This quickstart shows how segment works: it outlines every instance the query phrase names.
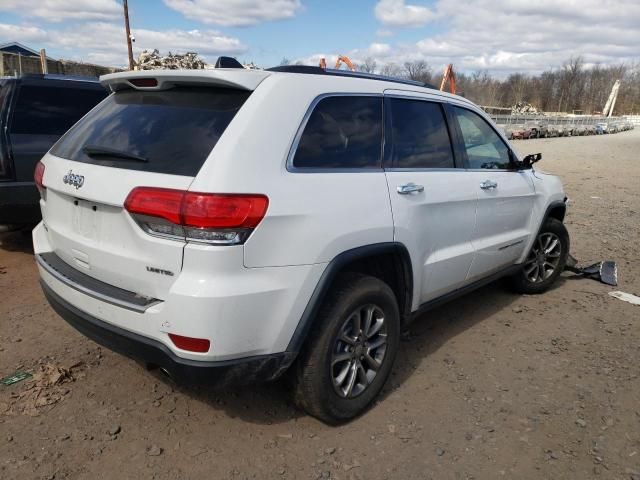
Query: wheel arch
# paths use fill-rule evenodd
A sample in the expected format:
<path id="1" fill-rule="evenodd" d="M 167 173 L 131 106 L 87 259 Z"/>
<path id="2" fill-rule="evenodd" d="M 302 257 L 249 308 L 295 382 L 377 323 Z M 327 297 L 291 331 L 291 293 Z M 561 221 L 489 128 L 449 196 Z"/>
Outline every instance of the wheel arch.
<path id="1" fill-rule="evenodd" d="M 544 215 L 540 226 L 542 226 L 548 218 L 554 218 L 563 223 L 566 213 L 566 196 L 564 201 L 554 201 L 548 206 Z"/>
<path id="2" fill-rule="evenodd" d="M 389 284 L 397 299 L 402 321 L 406 321 L 410 317 L 413 288 L 413 276 L 409 252 L 405 246 L 398 242 L 386 242 L 362 246 L 342 252 L 329 262 L 316 286 L 287 347 L 287 351 L 299 353 L 316 318 L 318 310 L 338 275 L 343 272 L 360 272 L 379 278 Z"/>

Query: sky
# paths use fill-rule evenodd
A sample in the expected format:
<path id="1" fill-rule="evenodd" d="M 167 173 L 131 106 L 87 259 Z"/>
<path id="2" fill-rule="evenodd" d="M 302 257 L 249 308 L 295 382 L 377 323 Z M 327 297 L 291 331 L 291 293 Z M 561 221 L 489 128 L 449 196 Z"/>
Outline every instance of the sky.
<path id="1" fill-rule="evenodd" d="M 582 55 L 587 65 L 638 61 L 640 57 L 640 0 L 370 0 L 129 0 L 131 30 L 135 38 L 134 56 L 144 49 L 158 48 L 161 53 L 195 51 L 212 64 L 219 55 L 233 56 L 244 62 L 252 61 L 262 67 L 278 65 L 283 58 L 314 65 L 324 56 L 331 66 L 338 54 L 348 55 L 356 64 L 369 57 L 374 59 L 378 67 L 391 63 L 402 64 L 407 61 L 425 60 L 438 72 L 449 62 L 459 71 L 471 72 L 485 69 L 499 78 L 515 71 L 532 74 L 559 67 L 571 56 Z M 0 43 L 17 41 L 37 50 L 46 48 L 48 56 L 111 66 L 126 66 L 127 58 L 121 0 L 0 0 Z"/>

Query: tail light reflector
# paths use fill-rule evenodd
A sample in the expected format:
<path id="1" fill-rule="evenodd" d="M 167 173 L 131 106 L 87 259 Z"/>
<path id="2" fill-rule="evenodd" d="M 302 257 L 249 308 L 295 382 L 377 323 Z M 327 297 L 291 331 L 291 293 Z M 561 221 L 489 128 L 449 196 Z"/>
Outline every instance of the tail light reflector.
<path id="1" fill-rule="evenodd" d="M 43 183 L 43 178 L 45 170 L 45 166 L 40 160 L 36 165 L 34 172 L 34 180 L 37 187 L 42 197 L 45 189 Z"/>
<path id="2" fill-rule="evenodd" d="M 268 199 L 265 195 L 253 194 L 213 194 L 149 187 L 136 187 L 129 194 L 124 204 L 125 208 L 148 233 L 161 236 L 184 239 L 204 243 L 230 245 L 244 243 L 253 229 L 259 224 L 266 212 L 268 205 Z"/>
<path id="3" fill-rule="evenodd" d="M 176 347 L 187 351 L 201 353 L 205 353 L 209 351 L 210 347 L 210 339 L 205 339 L 199 338 L 187 337 L 169 333 L 169 337 Z"/>

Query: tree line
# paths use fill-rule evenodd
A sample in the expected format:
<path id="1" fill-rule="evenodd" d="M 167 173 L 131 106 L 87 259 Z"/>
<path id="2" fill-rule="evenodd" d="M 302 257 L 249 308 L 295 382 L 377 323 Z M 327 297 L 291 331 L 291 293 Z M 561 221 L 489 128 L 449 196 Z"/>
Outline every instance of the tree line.
<path id="1" fill-rule="evenodd" d="M 538 75 L 529 75 L 521 73 L 513 73 L 502 79 L 495 78 L 486 71 L 480 71 L 469 74 L 457 72 L 456 76 L 458 92 L 481 106 L 510 107 L 519 102 L 528 102 L 541 111 L 592 114 L 597 114 L 602 111 L 616 80 L 620 80 L 621 84 L 613 115 L 636 114 L 640 113 L 640 63 L 609 65 L 585 65 L 584 59 L 579 56 L 570 58 L 559 68 L 545 71 Z M 368 58 L 356 67 L 360 71 L 410 79 L 424 82 L 439 87 L 442 80 L 443 72 L 437 72 L 425 61 L 406 62 L 402 65 L 391 63 L 379 67 L 373 58 Z"/>

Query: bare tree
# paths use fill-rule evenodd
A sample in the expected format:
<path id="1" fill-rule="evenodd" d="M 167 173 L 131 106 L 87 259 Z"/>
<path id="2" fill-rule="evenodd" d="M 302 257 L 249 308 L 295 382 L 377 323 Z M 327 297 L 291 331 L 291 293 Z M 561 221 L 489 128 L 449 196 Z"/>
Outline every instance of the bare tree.
<path id="1" fill-rule="evenodd" d="M 430 83 L 432 78 L 432 71 L 426 61 L 422 60 L 411 62 L 405 62 L 404 67 L 407 77 L 412 80 L 420 81 L 426 83 Z"/>
<path id="2" fill-rule="evenodd" d="M 366 73 L 375 73 L 377 67 L 377 63 L 374 58 L 370 57 L 368 57 L 364 59 L 363 63 L 359 65 L 359 71 Z"/>
<path id="3" fill-rule="evenodd" d="M 282 66 L 286 66 L 291 64 L 291 60 L 286 57 L 283 57 L 280 62 L 279 65 Z"/>
<path id="4" fill-rule="evenodd" d="M 586 66 L 582 57 L 571 57 L 559 68 L 547 70 L 538 75 L 528 75 L 521 73 L 514 73 L 503 79 L 495 78 L 485 71 L 471 73 L 457 72 L 458 91 L 471 100 L 480 105 L 499 107 L 510 107 L 520 101 L 529 102 L 542 111 L 581 111 L 587 114 L 601 112 L 616 80 L 620 80 L 621 84 L 615 108 L 614 114 L 640 114 L 640 62 L 636 61 L 627 64 Z M 367 57 L 358 70 L 365 72 L 378 72 L 383 76 L 408 78 L 437 85 L 443 76 L 439 73 L 435 76 L 426 61 L 405 62 L 402 66 L 392 62 L 379 65 L 373 58 Z M 281 65 L 292 64 L 288 59 L 283 58 Z"/>
<path id="5" fill-rule="evenodd" d="M 380 70 L 380 74 L 384 76 L 393 77 L 398 77 L 402 76 L 403 72 L 401 67 L 394 63 L 386 63 Z"/>

